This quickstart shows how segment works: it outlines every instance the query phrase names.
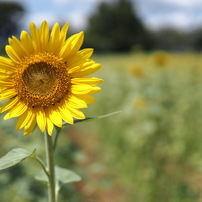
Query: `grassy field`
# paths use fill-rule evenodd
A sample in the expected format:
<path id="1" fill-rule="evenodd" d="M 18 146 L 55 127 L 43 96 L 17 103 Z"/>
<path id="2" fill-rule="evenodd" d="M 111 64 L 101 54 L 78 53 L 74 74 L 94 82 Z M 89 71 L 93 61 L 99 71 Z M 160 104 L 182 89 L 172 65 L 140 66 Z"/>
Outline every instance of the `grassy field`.
<path id="1" fill-rule="evenodd" d="M 83 182 L 64 186 L 60 202 L 81 202 L 91 200 L 95 202 L 176 202 L 198 202 L 202 201 L 202 101 L 202 58 L 200 53 L 168 53 L 159 51 L 151 53 L 133 53 L 126 55 L 98 55 L 93 58 L 104 66 L 95 76 L 106 80 L 101 86 L 102 90 L 99 94 L 95 95 L 97 102 L 84 111 L 86 115 L 91 116 L 100 115 L 117 111 L 122 111 L 110 117 L 92 122 L 80 124 L 64 129 L 59 141 L 57 156 L 57 163 L 64 167 L 73 169 L 82 176 Z M 45 184 L 36 182 L 33 177 L 40 169 L 30 160 L 21 165 L 0 173 L 0 194 L 3 202 L 17 201 L 26 202 L 46 202 Z M 43 137 L 37 129 L 30 136 L 22 137 L 21 131 L 16 132 L 14 128 L 15 120 L 0 121 L 1 130 L 0 141 L 0 155 L 4 154 L 12 148 L 21 147 L 31 150 L 36 148 L 39 155 L 43 152 Z"/>

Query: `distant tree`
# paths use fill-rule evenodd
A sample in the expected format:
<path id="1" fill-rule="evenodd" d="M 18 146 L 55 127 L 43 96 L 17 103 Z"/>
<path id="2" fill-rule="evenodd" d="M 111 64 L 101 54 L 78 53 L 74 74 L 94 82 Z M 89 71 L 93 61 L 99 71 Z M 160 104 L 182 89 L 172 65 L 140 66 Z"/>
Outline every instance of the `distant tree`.
<path id="1" fill-rule="evenodd" d="M 192 46 L 194 50 L 198 51 L 202 51 L 202 28 L 198 28 L 198 29 L 193 31 L 191 34 L 190 38 L 191 38 L 193 42 L 193 46 Z"/>
<path id="2" fill-rule="evenodd" d="M 8 37 L 14 34 L 18 31 L 19 26 L 21 23 L 21 19 L 24 13 L 24 9 L 22 5 L 17 2 L 8 2 L 4 1 L 6 2 L 0 2 L 0 40 L 1 44 L 6 42 Z"/>
<path id="3" fill-rule="evenodd" d="M 188 36 L 188 33 L 182 31 L 176 30 L 172 28 L 167 27 L 156 31 L 152 33 L 152 36 L 155 43 L 154 48 L 155 49 L 167 50 L 171 50 L 182 51 L 190 49 L 190 46 L 191 42 Z"/>
<path id="4" fill-rule="evenodd" d="M 129 51 L 133 46 L 137 45 L 141 46 L 146 49 L 151 48 L 151 42 L 149 34 L 143 25 L 141 21 L 137 16 L 132 3 L 130 0 L 119 0 L 109 4 L 104 2 L 99 5 L 97 12 L 92 15 L 89 19 L 89 21 L 86 32 L 86 45 L 93 46 L 96 50 L 103 51 L 121 51 L 119 52 Z"/>

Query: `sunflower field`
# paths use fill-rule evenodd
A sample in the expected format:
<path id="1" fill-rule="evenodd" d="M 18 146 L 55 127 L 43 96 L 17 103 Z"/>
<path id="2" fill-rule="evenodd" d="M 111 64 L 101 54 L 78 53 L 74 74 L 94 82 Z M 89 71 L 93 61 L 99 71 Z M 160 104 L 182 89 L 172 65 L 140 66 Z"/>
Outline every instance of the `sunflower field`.
<path id="1" fill-rule="evenodd" d="M 87 109 L 81 110 L 88 116 L 94 116 L 117 112 L 111 116 L 93 121 L 65 127 L 58 141 L 58 150 L 55 157 L 57 162 L 64 167 L 72 169 L 82 177 L 82 181 L 71 185 L 64 185 L 61 191 L 60 202 L 114 202 L 198 202 L 202 201 L 202 99 L 202 58 L 200 53 L 173 53 L 161 51 L 156 52 L 146 53 L 141 52 L 137 53 L 124 54 L 94 55 L 93 60 L 102 64 L 102 68 L 93 75 L 104 80 L 100 86 L 103 90 L 98 94 L 94 95 L 96 102 Z M 0 172 L 0 199 L 4 202 L 46 202 L 47 198 L 44 184 L 35 180 L 34 177 L 39 170 L 38 165 L 33 166 L 31 158 L 21 164 Z M 3 121 L 3 113 L 0 124 L 1 132 L 0 138 L 1 156 L 14 147 L 24 147 L 29 150 L 37 149 L 37 153 L 43 154 L 43 136 L 37 127 L 29 136 L 23 137 L 22 131 L 15 131 L 16 118 Z"/>

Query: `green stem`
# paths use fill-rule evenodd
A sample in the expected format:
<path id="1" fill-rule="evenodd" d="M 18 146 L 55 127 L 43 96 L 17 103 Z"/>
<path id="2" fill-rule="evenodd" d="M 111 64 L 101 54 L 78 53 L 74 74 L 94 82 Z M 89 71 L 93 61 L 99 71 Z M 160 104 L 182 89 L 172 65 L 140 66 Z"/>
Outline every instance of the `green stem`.
<path id="1" fill-rule="evenodd" d="M 49 173 L 46 168 L 43 162 L 36 156 L 37 157 L 32 158 L 35 160 L 39 163 L 47 177 L 49 177 Z"/>
<path id="2" fill-rule="evenodd" d="M 53 145 L 54 152 L 55 150 L 57 145 L 57 141 L 61 130 L 63 128 L 56 127 L 56 133 Z"/>
<path id="3" fill-rule="evenodd" d="M 56 202 L 55 185 L 55 181 L 54 158 L 54 152 L 52 136 L 49 136 L 46 131 L 44 134 L 45 138 L 46 155 L 47 163 L 47 167 L 49 175 L 48 176 L 48 188 L 49 202 Z"/>

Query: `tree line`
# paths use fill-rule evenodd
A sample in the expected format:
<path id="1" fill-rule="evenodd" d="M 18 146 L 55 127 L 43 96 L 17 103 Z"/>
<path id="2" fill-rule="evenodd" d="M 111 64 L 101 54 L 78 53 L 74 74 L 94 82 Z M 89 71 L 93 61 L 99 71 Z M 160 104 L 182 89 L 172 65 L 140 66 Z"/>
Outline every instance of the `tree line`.
<path id="1" fill-rule="evenodd" d="M 101 2 L 94 13 L 89 17 L 87 26 L 85 32 L 85 38 L 84 47 L 94 47 L 97 52 L 125 52 L 142 50 L 149 51 L 158 49 L 165 50 L 178 50 L 182 51 L 187 50 L 193 50 L 202 51 L 202 28 L 188 33 L 169 28 L 165 28 L 161 30 L 153 31 L 150 30 L 145 27 L 142 21 L 138 16 L 133 3 L 129 0 L 117 0 L 112 2 L 114 3 Z M 22 4 L 18 2 L 0 2 L 0 45 L 7 43 L 7 38 L 19 32 L 20 24 L 26 11 Z"/>

